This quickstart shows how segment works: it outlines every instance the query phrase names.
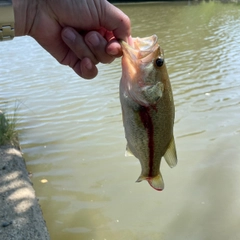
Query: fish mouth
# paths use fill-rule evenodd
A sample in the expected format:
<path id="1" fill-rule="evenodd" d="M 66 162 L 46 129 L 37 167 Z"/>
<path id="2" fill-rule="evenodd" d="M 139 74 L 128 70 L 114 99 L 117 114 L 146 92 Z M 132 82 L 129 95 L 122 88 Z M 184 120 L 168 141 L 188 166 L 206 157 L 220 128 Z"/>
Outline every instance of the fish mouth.
<path id="1" fill-rule="evenodd" d="M 122 46 L 123 54 L 124 55 L 129 58 L 133 61 L 140 60 L 144 62 L 150 62 L 154 56 L 155 55 L 157 54 L 157 51 L 156 51 L 159 47 L 158 43 L 158 39 L 157 35 L 151 35 L 153 36 L 142 38 L 132 38 L 132 44 L 130 45 L 127 43 L 123 41 L 120 42 L 121 46 Z"/>

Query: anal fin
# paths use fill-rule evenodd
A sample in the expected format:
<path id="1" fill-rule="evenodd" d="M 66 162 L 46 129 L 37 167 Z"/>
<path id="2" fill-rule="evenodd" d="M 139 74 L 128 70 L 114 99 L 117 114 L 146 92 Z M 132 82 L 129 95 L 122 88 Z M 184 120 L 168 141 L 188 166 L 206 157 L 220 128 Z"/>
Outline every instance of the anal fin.
<path id="1" fill-rule="evenodd" d="M 169 144 L 167 151 L 165 152 L 164 157 L 167 163 L 171 168 L 177 165 L 177 160 L 178 162 L 177 157 L 175 143 L 174 137 L 173 136 Z"/>
<path id="2" fill-rule="evenodd" d="M 129 148 L 128 143 L 126 146 L 125 157 L 134 156 L 133 154 Z"/>

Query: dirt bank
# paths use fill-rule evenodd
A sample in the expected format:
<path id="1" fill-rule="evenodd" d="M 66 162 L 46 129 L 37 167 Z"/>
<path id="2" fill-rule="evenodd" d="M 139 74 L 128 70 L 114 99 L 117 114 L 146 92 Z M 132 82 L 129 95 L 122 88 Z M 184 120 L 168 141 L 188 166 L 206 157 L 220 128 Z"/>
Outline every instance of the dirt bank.
<path id="1" fill-rule="evenodd" d="M 50 240 L 49 236 L 43 216 L 30 179 L 27 172 L 25 162 L 20 151 L 11 146 L 1 146 L 0 149 L 0 240 Z"/>

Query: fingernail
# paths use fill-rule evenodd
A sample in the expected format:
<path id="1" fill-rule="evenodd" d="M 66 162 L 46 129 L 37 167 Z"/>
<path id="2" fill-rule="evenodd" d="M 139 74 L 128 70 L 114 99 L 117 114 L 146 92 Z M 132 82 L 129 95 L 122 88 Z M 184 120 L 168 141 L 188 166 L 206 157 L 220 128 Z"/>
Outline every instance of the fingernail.
<path id="1" fill-rule="evenodd" d="M 92 70 L 93 64 L 92 66 L 92 62 L 88 59 L 85 63 L 85 68 L 89 70 Z"/>
<path id="2" fill-rule="evenodd" d="M 108 51 L 109 56 L 110 55 L 115 56 L 119 54 L 119 50 L 114 48 L 110 49 Z"/>
<path id="3" fill-rule="evenodd" d="M 133 46 L 134 45 L 133 40 L 131 36 L 129 36 L 129 39 L 128 37 L 127 41 L 130 46 Z"/>
<path id="4" fill-rule="evenodd" d="M 98 36 L 96 34 L 92 34 L 88 36 L 88 41 L 92 46 L 97 47 L 98 46 L 100 42 Z"/>
<path id="5" fill-rule="evenodd" d="M 65 29 L 63 33 L 63 36 L 67 39 L 71 41 L 75 41 L 76 37 L 75 33 L 70 29 Z"/>

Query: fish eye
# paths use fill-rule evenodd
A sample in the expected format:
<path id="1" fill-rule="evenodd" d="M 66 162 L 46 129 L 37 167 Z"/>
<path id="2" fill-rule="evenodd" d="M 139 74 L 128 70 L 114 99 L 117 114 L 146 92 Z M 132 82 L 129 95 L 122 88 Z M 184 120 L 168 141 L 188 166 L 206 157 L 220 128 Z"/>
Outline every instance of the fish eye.
<path id="1" fill-rule="evenodd" d="M 160 67 L 163 66 L 164 62 L 164 59 L 159 57 L 160 58 L 158 58 L 155 60 L 156 66 Z"/>

